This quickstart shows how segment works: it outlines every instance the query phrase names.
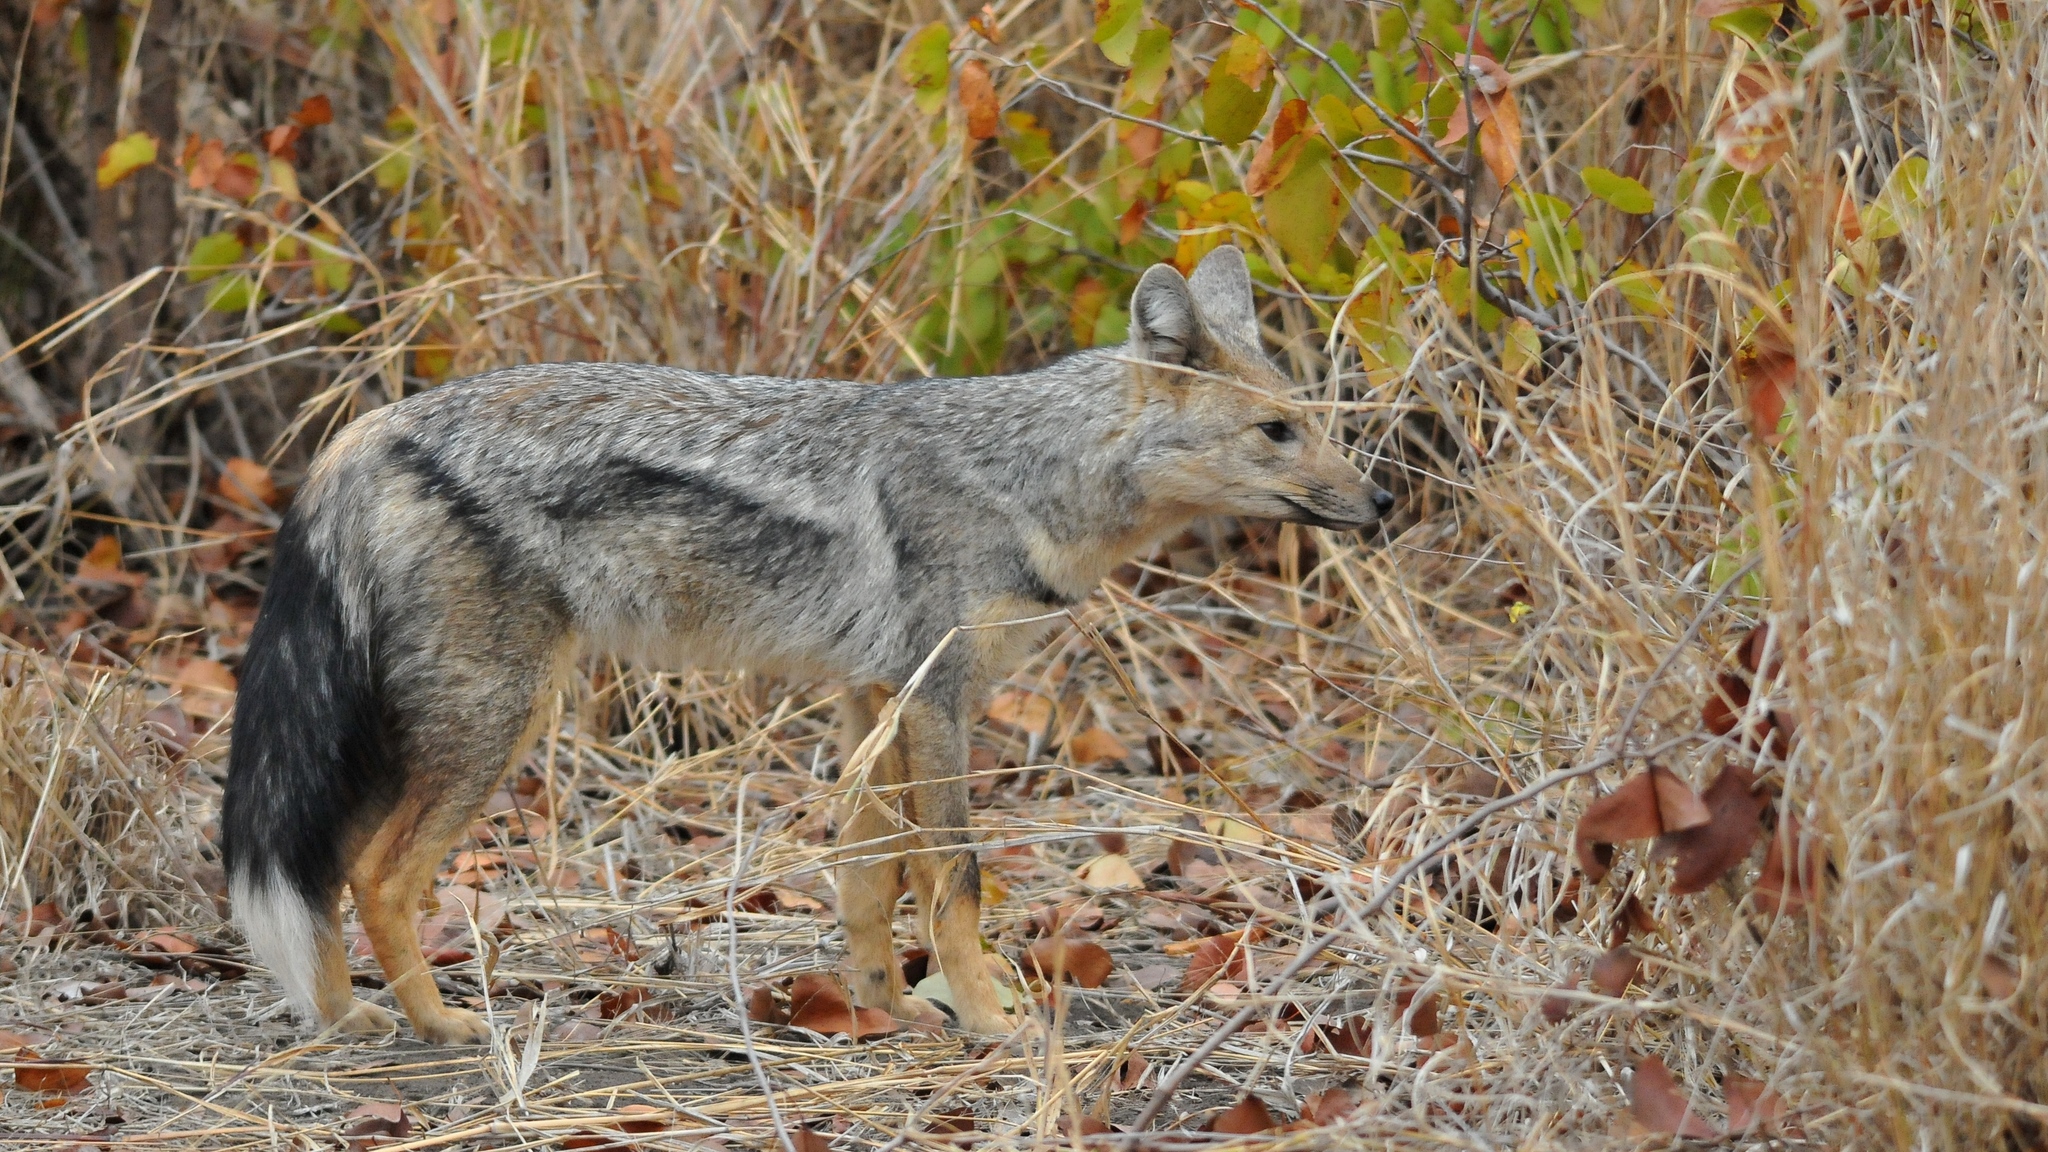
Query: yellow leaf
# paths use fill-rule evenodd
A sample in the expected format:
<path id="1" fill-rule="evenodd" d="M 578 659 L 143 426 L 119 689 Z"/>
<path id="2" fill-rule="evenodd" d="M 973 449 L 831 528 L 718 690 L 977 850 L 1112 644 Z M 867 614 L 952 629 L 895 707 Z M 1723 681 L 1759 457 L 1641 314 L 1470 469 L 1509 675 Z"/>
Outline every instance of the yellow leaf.
<path id="1" fill-rule="evenodd" d="M 1081 732 L 1067 742 L 1066 750 L 1076 764 L 1090 764 L 1122 760 L 1130 755 L 1130 749 L 1106 729 L 1095 727 Z"/>
<path id="2" fill-rule="evenodd" d="M 136 131 L 113 142 L 100 155 L 96 171 L 97 185 L 103 189 L 110 188 L 141 168 L 154 163 L 158 156 L 158 141 L 146 132 Z"/>
<path id="3" fill-rule="evenodd" d="M 1112 853 L 1096 857 L 1080 867 L 1076 873 L 1077 878 L 1084 884 L 1097 889 L 1111 889 L 1126 888 L 1141 889 L 1145 887 L 1143 880 L 1125 855 Z"/>

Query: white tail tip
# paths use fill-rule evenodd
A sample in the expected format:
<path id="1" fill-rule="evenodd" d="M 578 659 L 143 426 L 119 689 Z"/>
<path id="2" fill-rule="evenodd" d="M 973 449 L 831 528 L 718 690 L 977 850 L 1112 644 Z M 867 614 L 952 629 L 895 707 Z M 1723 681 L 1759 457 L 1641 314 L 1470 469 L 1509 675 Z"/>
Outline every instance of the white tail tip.
<path id="1" fill-rule="evenodd" d="M 330 927 L 285 880 L 274 875 L 261 878 L 245 874 L 231 879 L 230 893 L 235 921 L 239 924 L 256 958 L 276 976 L 304 1022 L 320 1022 L 317 995 L 321 949 Z"/>

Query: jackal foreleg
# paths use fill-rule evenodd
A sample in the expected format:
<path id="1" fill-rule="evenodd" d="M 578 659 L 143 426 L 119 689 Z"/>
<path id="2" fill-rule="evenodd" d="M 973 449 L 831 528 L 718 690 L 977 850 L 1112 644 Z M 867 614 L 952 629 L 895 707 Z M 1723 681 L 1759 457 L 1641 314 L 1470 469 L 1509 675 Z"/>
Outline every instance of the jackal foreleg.
<path id="1" fill-rule="evenodd" d="M 1011 1032 L 1015 1024 L 1003 1010 L 981 946 L 980 919 L 981 877 L 968 826 L 968 725 L 960 711 L 913 696 L 903 705 L 901 734 L 911 783 L 906 814 L 921 830 L 925 850 L 911 854 L 908 863 L 911 884 L 936 957 L 953 996 L 953 1005 L 962 1027 L 971 1032 L 999 1034 Z"/>
<path id="2" fill-rule="evenodd" d="M 903 854 L 914 845 L 915 836 L 900 814 L 905 759 L 894 741 L 875 760 L 863 777 L 849 781 L 851 808 L 840 835 L 841 862 L 835 875 L 840 917 L 855 972 L 854 997 L 857 1005 L 884 1009 L 901 1020 L 917 1015 L 902 993 L 902 978 L 893 947 L 892 926 L 894 908 L 905 887 Z M 841 710 L 842 781 L 852 756 L 874 726 L 886 694 L 878 687 L 851 687 Z"/>

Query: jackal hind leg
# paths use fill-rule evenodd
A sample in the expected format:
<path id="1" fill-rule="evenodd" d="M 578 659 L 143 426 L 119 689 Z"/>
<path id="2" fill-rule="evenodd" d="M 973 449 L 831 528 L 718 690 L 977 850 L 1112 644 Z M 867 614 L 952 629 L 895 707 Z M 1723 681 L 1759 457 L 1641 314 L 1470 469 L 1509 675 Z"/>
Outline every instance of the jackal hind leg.
<path id="1" fill-rule="evenodd" d="M 893 910 L 904 889 L 903 851 L 914 842 L 898 810 L 904 774 L 901 749 L 893 744 L 877 757 L 864 779 L 852 780 L 851 810 L 840 834 L 841 856 L 858 858 L 839 865 L 835 876 L 841 920 L 855 973 L 854 1000 L 858 1006 L 884 1009 L 897 1019 L 915 1019 L 926 1006 L 903 994 L 901 971 L 895 956 L 892 934 Z M 842 782 L 858 747 L 874 727 L 885 694 L 878 687 L 850 687 L 842 711 Z"/>
<path id="2" fill-rule="evenodd" d="M 355 998 L 347 958 L 340 907 L 337 902 L 327 909 L 326 931 L 317 939 L 318 959 L 316 1005 L 322 1024 L 345 1034 L 360 1035 L 383 1035 L 395 1030 L 396 1022 L 390 1013 L 378 1005 Z"/>
<path id="3" fill-rule="evenodd" d="M 910 886 L 919 904 L 918 914 L 953 997 L 952 1006 L 962 1028 L 978 1034 L 1008 1034 L 1016 1023 L 1002 1008 L 982 946 L 980 927 L 981 875 L 968 827 L 967 726 L 958 714 L 914 698 L 904 706 L 902 734 L 911 781 L 909 815 L 922 830 L 923 850 L 909 858 Z"/>
<path id="4" fill-rule="evenodd" d="M 397 694 L 402 702 L 406 785 L 401 798 L 350 869 L 350 883 L 361 920 L 392 993 L 420 1039 L 435 1044 L 488 1043 L 490 1027 L 478 1013 L 445 1005 L 435 984 L 433 970 L 423 957 L 417 932 L 418 903 L 452 846 L 465 835 L 490 793 L 531 744 L 544 710 L 538 707 L 543 694 L 555 689 L 567 652 L 527 651 L 523 660 L 494 643 L 497 664 L 487 673 L 474 661 L 463 661 L 423 692 Z"/>

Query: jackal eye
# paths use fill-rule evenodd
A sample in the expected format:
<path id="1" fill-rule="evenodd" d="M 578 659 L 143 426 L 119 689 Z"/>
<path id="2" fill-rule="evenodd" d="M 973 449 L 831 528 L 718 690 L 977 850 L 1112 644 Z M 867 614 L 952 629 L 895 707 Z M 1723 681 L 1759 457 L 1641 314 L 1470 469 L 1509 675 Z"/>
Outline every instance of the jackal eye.
<path id="1" fill-rule="evenodd" d="M 1279 420 L 1260 423 L 1257 427 L 1269 440 L 1275 443 L 1285 443 L 1294 439 L 1294 431 L 1287 422 Z"/>

